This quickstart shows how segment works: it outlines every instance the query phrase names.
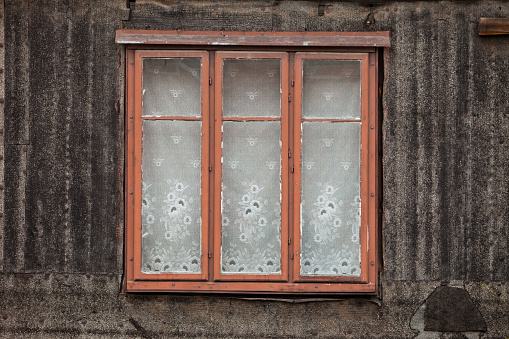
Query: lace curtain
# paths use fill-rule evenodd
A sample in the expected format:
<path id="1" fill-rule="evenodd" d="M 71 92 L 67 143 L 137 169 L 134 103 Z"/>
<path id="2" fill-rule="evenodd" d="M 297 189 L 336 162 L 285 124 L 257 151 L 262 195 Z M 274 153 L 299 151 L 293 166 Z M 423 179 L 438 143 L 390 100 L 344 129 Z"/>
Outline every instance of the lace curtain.
<path id="1" fill-rule="evenodd" d="M 198 58 L 145 58 L 143 61 L 143 116 L 201 116 L 201 60 Z"/>
<path id="2" fill-rule="evenodd" d="M 359 241 L 360 219 L 360 122 L 303 122 L 302 127 L 302 168 L 301 217 L 301 275 L 337 275 L 360 276 L 360 245 Z M 338 119 L 360 119 L 360 63 L 356 61 L 332 60 L 303 60 L 303 118 Z"/>
<path id="3" fill-rule="evenodd" d="M 279 118 L 281 110 L 280 60 L 276 59 L 224 59 L 223 112 L 225 117 L 247 118 L 243 121 L 223 121 L 222 193 L 221 202 L 222 224 L 221 270 L 223 274 L 281 274 L 281 121 L 248 121 L 252 117 Z M 142 187 L 142 273 L 201 273 L 201 121 L 185 121 L 177 120 L 143 120 Z M 302 123 L 301 275 L 360 275 L 360 122 L 322 122 Z M 303 117 L 326 119 L 360 119 L 360 62 L 339 60 L 305 60 L 303 75 Z M 143 116 L 200 116 L 200 58 L 167 58 L 163 59 L 145 59 L 143 65 Z"/>
<path id="4" fill-rule="evenodd" d="M 238 273 L 267 274 L 280 273 L 281 245 L 280 233 L 281 215 L 281 186 L 280 175 L 281 171 L 280 126 L 279 120 L 269 122 L 224 122 L 223 129 L 223 167 L 222 190 L 222 255 L 221 260 L 223 273 Z"/>
<path id="5" fill-rule="evenodd" d="M 280 274 L 281 240 L 280 236 L 281 218 L 281 136 L 280 121 L 224 121 L 223 126 L 222 213 L 222 237 L 221 260 L 222 273 L 263 274 Z M 223 116 L 228 117 L 246 118 L 255 117 L 281 117 L 281 108 L 280 59 L 225 59 L 223 66 Z"/>
<path id="6" fill-rule="evenodd" d="M 201 121 L 143 121 L 143 131 L 142 200 L 142 272 L 147 273 L 165 272 L 182 273 L 200 273 L 201 239 L 201 147 L 200 143 Z"/>
<path id="7" fill-rule="evenodd" d="M 142 179 L 142 273 L 201 273 L 201 121 L 157 120 L 144 120 L 142 126 L 143 132 Z M 201 116 L 200 85 L 200 58 L 172 58 L 160 59 L 144 59 L 143 68 L 143 116 Z"/>
<path id="8" fill-rule="evenodd" d="M 360 119 L 361 86 L 360 77 L 360 61 L 348 60 L 303 60 L 303 93 L 302 97 L 303 107 L 303 118 L 336 119 Z"/>
<path id="9" fill-rule="evenodd" d="M 280 60 L 276 59 L 224 59 L 223 80 L 223 117 L 281 117 L 281 95 L 280 72 Z"/>
<path id="10" fill-rule="evenodd" d="M 359 240 L 360 218 L 360 170 L 359 166 L 360 148 L 360 123 L 346 123 L 310 122 L 303 125 L 301 226 L 301 274 L 308 275 L 360 275 L 360 249 Z"/>

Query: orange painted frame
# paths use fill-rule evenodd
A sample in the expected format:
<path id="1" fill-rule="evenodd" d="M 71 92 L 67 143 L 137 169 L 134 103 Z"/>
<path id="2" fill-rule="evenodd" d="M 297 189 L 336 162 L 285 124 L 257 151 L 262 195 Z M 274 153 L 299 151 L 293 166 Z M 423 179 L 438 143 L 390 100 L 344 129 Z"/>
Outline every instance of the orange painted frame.
<path id="1" fill-rule="evenodd" d="M 132 207 L 133 213 L 132 225 L 133 255 L 132 276 L 134 280 L 208 280 L 208 231 L 209 227 L 208 220 L 208 194 L 201 199 L 201 215 L 202 219 L 201 232 L 201 273 L 189 274 L 175 273 L 145 274 L 141 272 L 141 261 L 142 255 L 141 250 L 142 242 L 141 213 L 142 199 L 141 195 L 142 165 L 142 124 L 143 120 L 202 121 L 201 148 L 202 152 L 201 173 L 201 192 L 209 192 L 209 176 L 208 172 L 209 156 L 209 87 L 208 83 L 209 75 L 209 56 L 207 52 L 201 51 L 138 51 L 134 53 L 134 94 L 134 115 L 133 144 L 128 144 L 128 152 L 131 156 L 128 160 L 129 167 L 133 168 L 132 177 L 129 182 L 132 186 L 128 193 L 133 195 Z M 143 116 L 142 94 L 143 86 L 143 58 L 201 58 L 201 68 L 201 117 L 193 117 Z"/>
<path id="2" fill-rule="evenodd" d="M 288 188 L 288 182 L 287 178 L 288 168 L 288 162 L 286 158 L 285 153 L 288 148 L 288 106 L 286 99 L 288 96 L 288 54 L 283 52 L 216 52 L 215 71 L 215 132 L 215 196 L 214 241 L 214 281 L 288 281 L 288 247 L 284 240 L 288 238 L 288 200 L 284 193 L 281 195 L 282 199 L 281 206 L 281 274 L 267 274 L 263 275 L 247 274 L 221 274 L 221 258 L 222 254 L 221 235 L 221 202 L 222 164 L 222 151 L 221 147 L 222 141 L 222 126 L 223 121 L 281 121 L 281 182 L 282 192 L 286 192 Z M 275 59 L 280 60 L 281 70 L 280 74 L 281 94 L 281 118 L 250 117 L 248 118 L 222 117 L 222 89 L 223 59 Z"/>
<path id="3" fill-rule="evenodd" d="M 368 151 L 376 145 L 376 135 L 370 135 L 368 125 L 370 120 L 374 119 L 375 111 L 371 109 L 374 105 L 369 101 L 376 98 L 368 94 L 371 92 L 370 83 L 375 80 L 370 78 L 369 53 L 313 53 L 297 52 L 295 56 L 295 76 L 294 133 L 294 144 L 295 164 L 293 200 L 294 211 L 293 220 L 301 220 L 301 178 L 302 164 L 301 157 L 302 123 L 306 121 L 342 123 L 361 122 L 361 134 L 360 173 L 361 185 L 360 189 L 361 207 L 360 245 L 361 257 L 361 277 L 349 276 L 330 276 L 326 275 L 304 276 L 300 274 L 301 241 L 300 236 L 301 222 L 294 222 L 293 227 L 294 246 L 293 251 L 294 260 L 293 265 L 293 280 L 297 282 L 340 282 L 367 283 L 376 279 L 376 268 L 372 265 L 368 265 L 369 254 L 376 251 L 375 247 L 368 243 L 369 233 L 376 234 L 376 224 L 369 224 L 368 219 L 375 209 L 375 201 L 370 201 L 370 197 L 376 197 L 374 189 L 370 190 L 370 185 L 375 183 L 376 177 L 370 178 L 368 172 L 377 165 L 373 161 L 369 161 Z M 302 78 L 303 60 L 359 60 L 361 75 L 361 114 L 360 119 L 311 119 L 302 117 L 302 97 L 303 83 Z"/>
<path id="4" fill-rule="evenodd" d="M 351 32 L 344 33 L 330 32 L 310 33 L 304 32 L 196 32 L 117 30 L 116 43 L 131 45 L 126 49 L 126 163 L 125 200 L 126 222 L 125 237 L 126 243 L 124 261 L 126 269 L 124 289 L 129 292 L 162 292 L 166 291 L 183 292 L 222 293 L 264 293 L 331 294 L 378 294 L 378 235 L 377 228 L 378 216 L 377 212 L 378 166 L 377 142 L 378 126 L 378 49 L 361 48 L 360 53 L 366 51 L 369 61 L 368 93 L 369 127 L 368 157 L 369 163 L 368 175 L 369 207 L 367 218 L 367 237 L 366 241 L 369 245 L 368 260 L 369 265 L 366 283 L 348 280 L 340 280 L 330 283 L 319 281 L 293 281 L 295 272 L 299 272 L 292 264 L 295 242 L 294 227 L 289 227 L 289 252 L 292 258 L 288 258 L 290 282 L 276 281 L 213 281 L 214 261 L 214 251 L 208 252 L 208 281 L 203 281 L 203 272 L 200 280 L 185 279 L 182 275 L 171 279 L 169 275 L 158 275 L 146 280 L 136 280 L 134 276 L 135 238 L 135 223 L 134 180 L 136 170 L 134 164 L 135 127 L 134 116 L 139 99 L 135 99 L 135 55 L 140 47 L 150 50 L 157 48 L 159 52 L 169 53 L 160 49 L 179 46 L 180 49 L 189 47 L 189 51 L 206 50 L 210 57 L 210 79 L 214 79 L 214 51 L 230 51 L 237 46 L 247 47 L 252 46 L 254 51 L 259 51 L 265 46 L 273 46 L 270 50 L 286 52 L 287 47 L 293 46 L 292 51 L 300 49 L 304 52 L 308 50 L 321 53 L 331 52 L 352 55 L 345 48 L 335 49 L 339 46 L 374 47 L 390 47 L 389 32 Z M 290 66 L 288 84 L 291 97 L 295 97 L 293 88 L 295 52 L 290 52 Z M 295 190 L 289 186 L 289 222 L 295 221 L 294 201 Z M 209 102 L 211 111 L 214 107 L 214 85 L 207 90 L 203 89 L 203 95 L 210 93 Z M 206 199 L 215 199 L 214 187 L 210 184 Z M 301 163 L 289 158 L 289 165 L 293 170 L 293 164 Z M 296 155 L 292 141 L 288 145 L 291 152 Z M 211 180 L 216 175 L 214 169 L 210 166 Z M 213 232 L 213 219 L 210 218 L 209 231 Z M 214 41 L 219 41 L 225 39 L 225 44 L 215 45 Z M 214 137 L 214 131 L 209 124 L 210 137 Z M 214 212 L 210 203 L 208 213 L 213 216 Z M 289 135 L 294 142 L 295 136 L 290 128 Z M 214 152 L 214 143 L 210 142 L 210 151 Z M 289 112 L 292 113 L 294 104 L 289 104 Z M 291 115 L 289 121 L 291 126 L 295 125 Z M 150 44 L 137 47 L 131 44 Z M 213 241 L 209 239 L 209 246 L 214 246 Z M 358 48 L 352 50 L 353 54 L 359 52 Z M 211 113 L 210 123 L 215 124 Z M 290 180 L 292 187 L 296 180 Z M 288 170 L 288 178 L 293 175 Z M 207 266 L 202 259 L 202 266 Z M 202 160 L 202 177 L 204 171 Z M 204 250 L 202 256 L 207 254 Z M 157 37 L 151 40 L 151 36 Z"/>
<path id="5" fill-rule="evenodd" d="M 126 90 L 125 109 L 126 113 L 125 120 L 125 178 L 124 186 L 125 206 L 125 240 L 124 255 L 125 281 L 122 288 L 127 289 L 127 281 L 134 281 L 134 232 L 133 228 L 134 218 L 134 163 L 133 159 L 134 135 L 134 114 L 135 110 L 134 91 L 134 83 L 135 73 L 134 68 L 135 50 L 128 50 L 126 53 Z"/>

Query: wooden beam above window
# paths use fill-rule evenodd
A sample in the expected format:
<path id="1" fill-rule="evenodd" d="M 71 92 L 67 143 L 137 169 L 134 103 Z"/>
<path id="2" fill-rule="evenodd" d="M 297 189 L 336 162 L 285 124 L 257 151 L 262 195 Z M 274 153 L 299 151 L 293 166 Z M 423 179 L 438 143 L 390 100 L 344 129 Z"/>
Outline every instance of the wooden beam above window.
<path id="1" fill-rule="evenodd" d="M 116 43 L 120 44 L 185 45 L 239 46 L 337 46 L 360 47 L 390 47 L 390 37 L 388 31 L 366 32 L 239 32 L 203 31 L 199 32 L 191 31 L 169 31 L 124 29 L 116 31 Z"/>

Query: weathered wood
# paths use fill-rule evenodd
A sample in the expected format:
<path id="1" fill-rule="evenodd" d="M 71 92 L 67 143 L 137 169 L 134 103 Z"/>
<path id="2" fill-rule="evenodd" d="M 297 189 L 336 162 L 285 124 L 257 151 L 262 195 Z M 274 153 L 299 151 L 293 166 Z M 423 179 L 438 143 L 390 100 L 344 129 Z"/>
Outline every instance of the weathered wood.
<path id="1" fill-rule="evenodd" d="M 478 31 L 479 35 L 498 35 L 509 34 L 509 19 L 501 18 L 480 18 L 479 20 Z"/>
<path id="2" fill-rule="evenodd" d="M 389 32 L 336 32 L 332 33 L 314 32 L 265 32 L 261 35 L 253 32 L 201 32 L 179 31 L 137 30 L 132 30 L 118 30 L 116 33 L 116 42 L 120 44 L 131 44 L 135 45 L 142 44 L 171 45 L 205 45 L 248 46 L 306 46 L 371 47 L 390 47 L 390 41 Z"/>

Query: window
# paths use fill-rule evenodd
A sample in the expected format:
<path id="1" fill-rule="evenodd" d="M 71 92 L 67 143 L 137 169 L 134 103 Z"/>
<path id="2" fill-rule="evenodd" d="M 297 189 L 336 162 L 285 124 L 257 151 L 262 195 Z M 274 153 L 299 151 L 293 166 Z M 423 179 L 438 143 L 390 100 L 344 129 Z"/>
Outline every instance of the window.
<path id="1" fill-rule="evenodd" d="M 388 33 L 271 33 L 165 32 L 119 30 L 116 42 L 127 44 L 126 139 L 126 291 L 232 292 L 237 293 L 377 293 L 377 165 L 378 51 L 374 46 L 388 46 Z"/>

